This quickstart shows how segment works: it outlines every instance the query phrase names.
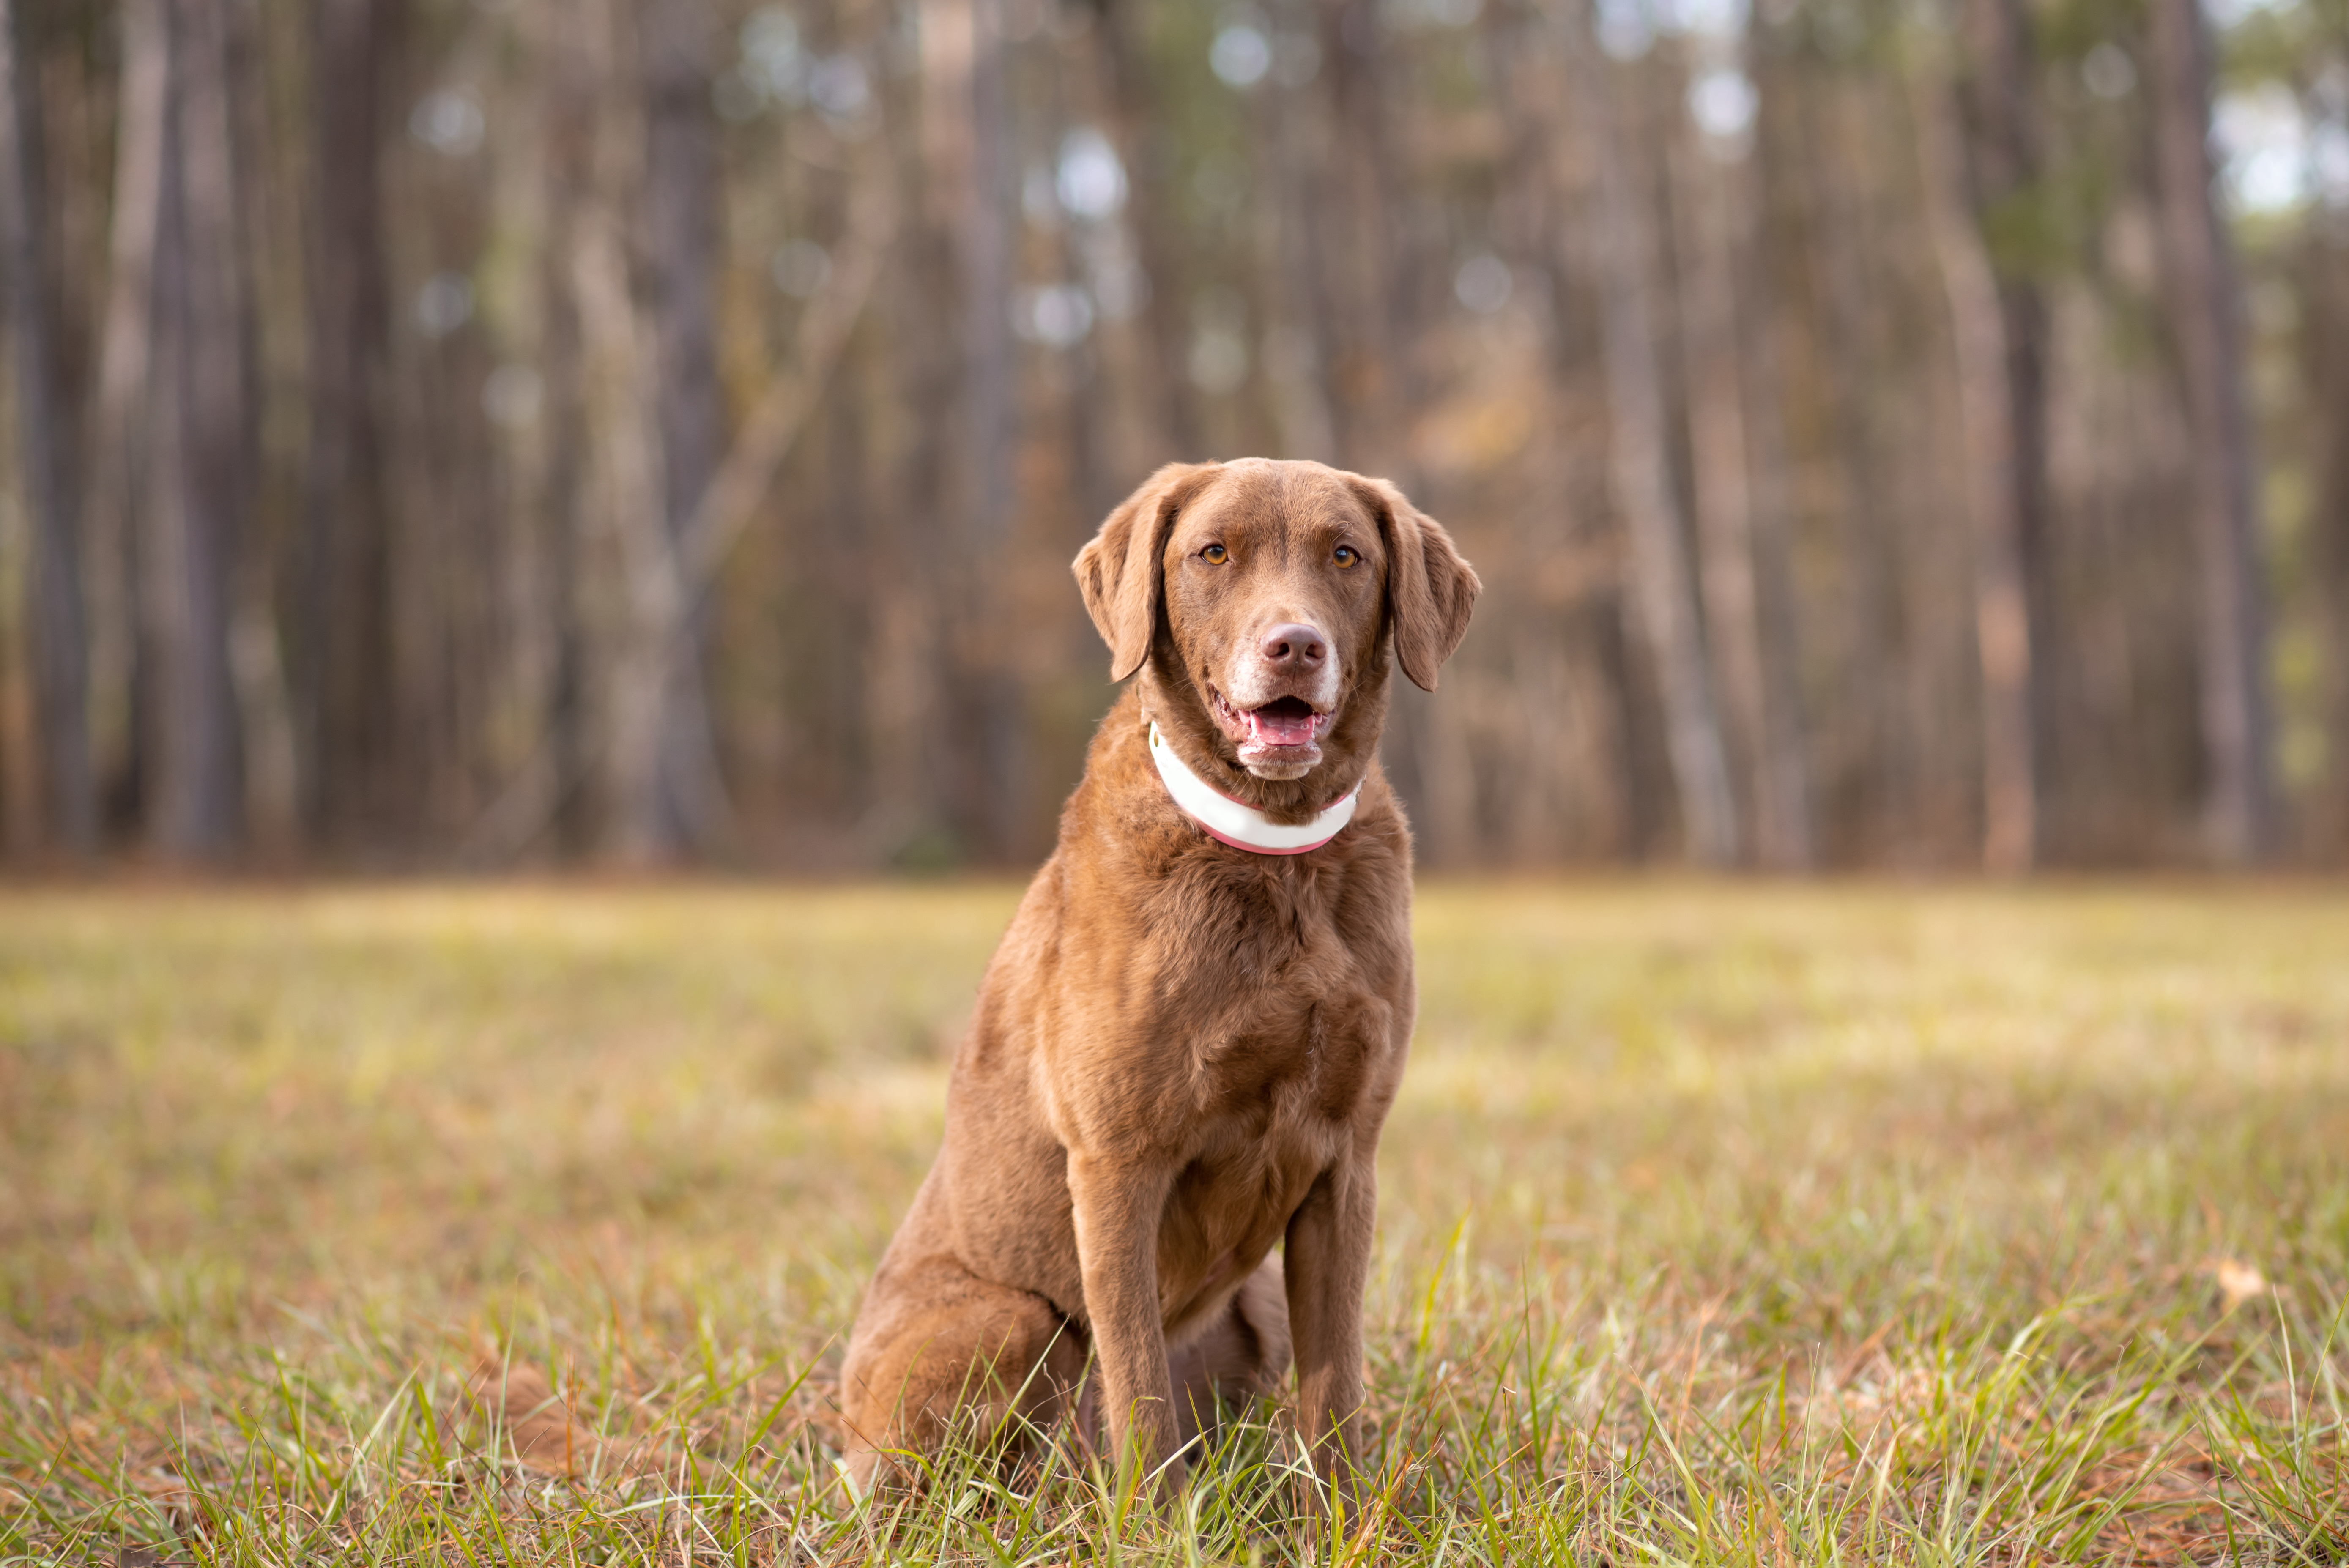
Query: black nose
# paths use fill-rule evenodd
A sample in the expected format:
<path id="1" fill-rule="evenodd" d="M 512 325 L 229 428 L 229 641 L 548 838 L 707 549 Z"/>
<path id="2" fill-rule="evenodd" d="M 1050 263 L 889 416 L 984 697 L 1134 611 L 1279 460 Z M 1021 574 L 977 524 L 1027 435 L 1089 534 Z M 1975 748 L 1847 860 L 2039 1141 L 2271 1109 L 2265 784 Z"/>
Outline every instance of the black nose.
<path id="1" fill-rule="evenodd" d="M 1265 633 L 1259 642 L 1259 652 L 1267 661 L 1277 665 L 1310 668 L 1321 663 L 1326 657 L 1326 643 L 1321 634 L 1312 626 L 1298 624 L 1276 625 Z"/>

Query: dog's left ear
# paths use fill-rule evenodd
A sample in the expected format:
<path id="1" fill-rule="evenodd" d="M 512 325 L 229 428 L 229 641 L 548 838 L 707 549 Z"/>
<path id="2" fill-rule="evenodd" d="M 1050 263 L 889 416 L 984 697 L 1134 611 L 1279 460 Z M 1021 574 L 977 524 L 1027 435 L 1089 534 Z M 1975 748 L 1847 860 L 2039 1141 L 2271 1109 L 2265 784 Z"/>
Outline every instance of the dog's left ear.
<path id="1" fill-rule="evenodd" d="M 1391 481 L 1350 475 L 1354 490 L 1377 521 L 1387 552 L 1387 592 L 1397 659 L 1407 676 L 1424 690 L 1434 690 L 1441 665 L 1455 651 L 1465 633 L 1482 583 L 1472 567 L 1459 555 L 1446 530 L 1417 509 Z"/>
<path id="2" fill-rule="evenodd" d="M 1089 615 L 1112 652 L 1112 680 L 1123 680 L 1133 674 L 1147 657 L 1154 639 L 1161 588 L 1162 553 L 1177 511 L 1220 468 L 1219 463 L 1164 465 L 1113 511 L 1072 564 Z"/>

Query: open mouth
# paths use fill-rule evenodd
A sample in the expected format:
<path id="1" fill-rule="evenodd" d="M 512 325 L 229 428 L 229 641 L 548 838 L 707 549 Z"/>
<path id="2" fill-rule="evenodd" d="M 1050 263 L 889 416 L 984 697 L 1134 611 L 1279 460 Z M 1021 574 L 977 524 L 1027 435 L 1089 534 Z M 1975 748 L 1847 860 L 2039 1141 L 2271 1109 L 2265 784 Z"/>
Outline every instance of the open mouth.
<path id="1" fill-rule="evenodd" d="M 1277 698 L 1253 709 L 1237 708 L 1210 687 L 1213 710 L 1223 727 L 1245 754 L 1259 748 L 1297 751 L 1314 747 L 1334 723 L 1334 713 L 1317 712 L 1310 704 L 1294 696 Z"/>

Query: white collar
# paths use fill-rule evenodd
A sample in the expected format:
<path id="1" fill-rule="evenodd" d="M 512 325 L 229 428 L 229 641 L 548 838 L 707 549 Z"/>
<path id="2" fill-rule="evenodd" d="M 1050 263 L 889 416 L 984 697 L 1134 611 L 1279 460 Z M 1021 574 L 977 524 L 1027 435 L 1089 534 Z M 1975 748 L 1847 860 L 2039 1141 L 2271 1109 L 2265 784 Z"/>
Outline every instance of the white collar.
<path id="1" fill-rule="evenodd" d="M 1148 741 L 1152 760 L 1175 805 L 1210 836 L 1229 846 L 1258 853 L 1284 855 L 1301 854 L 1323 846 L 1350 821 L 1361 789 L 1361 784 L 1307 822 L 1292 826 L 1275 823 L 1264 813 L 1221 793 L 1190 769 L 1164 739 L 1154 719 Z"/>

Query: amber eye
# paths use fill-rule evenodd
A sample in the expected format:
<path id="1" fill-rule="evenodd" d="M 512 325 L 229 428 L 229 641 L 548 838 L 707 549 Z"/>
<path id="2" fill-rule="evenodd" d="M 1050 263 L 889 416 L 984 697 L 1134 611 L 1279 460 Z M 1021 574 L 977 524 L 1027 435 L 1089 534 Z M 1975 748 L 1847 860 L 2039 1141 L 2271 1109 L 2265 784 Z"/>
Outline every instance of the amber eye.
<path id="1" fill-rule="evenodd" d="M 1341 569 L 1351 568 L 1360 559 L 1359 553 L 1350 547 L 1341 545 L 1335 550 L 1333 557 L 1336 564 Z"/>
<path id="2" fill-rule="evenodd" d="M 1223 564 L 1228 558 L 1228 553 L 1225 546 L 1219 543 L 1212 543 L 1204 548 L 1200 553 L 1203 559 L 1212 564 Z"/>

